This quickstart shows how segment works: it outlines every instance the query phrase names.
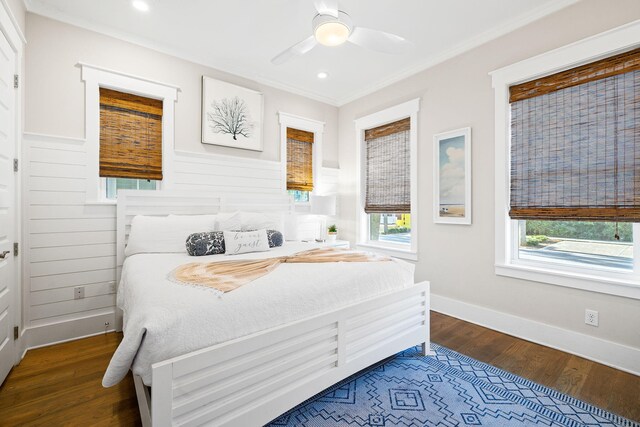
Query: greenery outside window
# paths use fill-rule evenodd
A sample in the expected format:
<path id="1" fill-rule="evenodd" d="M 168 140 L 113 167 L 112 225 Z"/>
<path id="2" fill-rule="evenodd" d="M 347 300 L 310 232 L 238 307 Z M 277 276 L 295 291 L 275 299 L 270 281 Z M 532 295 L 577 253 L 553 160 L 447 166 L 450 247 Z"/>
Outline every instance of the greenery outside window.
<path id="1" fill-rule="evenodd" d="M 634 246 L 633 241 L 633 226 L 629 223 L 598 222 L 580 221 L 556 221 L 524 220 L 519 222 L 519 240 L 518 259 L 566 265 L 573 265 L 577 267 L 617 269 L 623 271 L 633 271 Z"/>
<path id="2" fill-rule="evenodd" d="M 378 213 L 374 214 L 369 214 L 369 241 L 388 243 L 403 244 L 407 245 L 411 243 L 411 217 L 410 213 L 383 214 Z"/>

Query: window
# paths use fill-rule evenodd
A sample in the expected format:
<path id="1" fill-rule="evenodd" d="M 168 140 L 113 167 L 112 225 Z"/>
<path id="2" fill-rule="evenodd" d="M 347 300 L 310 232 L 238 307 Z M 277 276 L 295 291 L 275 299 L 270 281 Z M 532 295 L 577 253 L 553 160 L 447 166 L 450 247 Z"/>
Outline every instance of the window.
<path id="1" fill-rule="evenodd" d="M 157 188 L 162 187 L 165 182 L 174 182 L 173 160 L 175 156 L 174 145 L 174 124 L 175 108 L 180 88 L 172 84 L 151 80 L 145 78 L 84 63 L 78 63 L 81 73 L 81 78 L 84 83 L 86 150 L 86 196 L 85 203 L 89 205 L 106 203 L 111 204 L 115 203 L 114 199 L 110 200 L 106 198 L 107 179 L 100 176 L 101 124 L 101 89 L 110 89 L 122 93 L 139 95 L 139 97 L 151 100 L 161 105 L 161 162 L 162 182 L 156 181 Z"/>
<path id="2" fill-rule="evenodd" d="M 157 189 L 157 181 L 162 181 L 162 121 L 163 105 L 162 101 L 102 88 L 100 88 L 100 131 L 99 174 L 104 180 L 104 196 L 108 199 L 116 199 L 118 189 Z"/>
<path id="3" fill-rule="evenodd" d="M 510 276 L 625 296 L 640 298 L 639 226 L 640 218 L 640 151 L 636 148 L 640 127 L 640 49 L 623 52 L 615 45 L 630 46 L 625 38 L 634 39 L 633 34 L 623 35 L 628 29 L 622 28 L 501 69 L 492 73 L 496 92 L 496 165 L 506 165 L 506 173 L 496 173 L 496 202 L 505 206 L 504 216 L 496 215 L 496 274 Z M 592 60 L 578 60 L 590 51 Z M 580 62 L 586 64 L 573 68 L 566 67 Z M 613 50 L 614 55 L 603 49 Z"/>
<path id="4" fill-rule="evenodd" d="M 306 131 L 290 128 L 286 128 L 287 140 L 286 146 L 287 158 L 287 191 L 293 197 L 295 202 L 309 202 L 309 193 L 314 189 L 313 176 L 313 155 L 314 133 Z"/>
<path id="5" fill-rule="evenodd" d="M 635 140 L 640 132 L 640 119 L 635 111 L 640 107 L 640 71 L 624 65 L 640 63 L 640 49 L 518 85 L 510 87 L 511 117 L 511 163 L 510 218 L 520 221 L 518 258 L 558 264 L 611 268 L 626 271 L 633 271 L 633 235 L 631 225 L 625 222 L 640 221 L 640 150 L 635 149 Z M 625 232 L 621 242 L 619 222 Z"/>
<path id="6" fill-rule="evenodd" d="M 519 221 L 518 258 L 522 260 L 526 260 L 579 267 L 601 267 L 633 272 L 633 229 L 632 224 L 601 221 L 594 222 L 588 221 L 554 221 L 538 220 L 526 221 Z"/>
<path id="7" fill-rule="evenodd" d="M 107 199 L 117 199 L 117 194 L 118 190 L 158 190 L 158 181 L 152 180 L 148 180 L 124 178 L 105 178 L 105 193 Z"/>
<path id="8" fill-rule="evenodd" d="M 294 202 L 306 205 L 310 203 L 311 191 L 315 194 L 329 191 L 323 187 L 323 183 L 321 171 L 322 167 L 322 142 L 325 123 L 280 111 L 278 112 L 280 128 L 281 173 L 283 186 L 283 191 L 288 193 L 293 198 Z M 298 206 L 302 211 L 306 211 L 309 206 Z"/>
<path id="9" fill-rule="evenodd" d="M 410 213 L 398 213 L 390 214 L 374 213 L 369 215 L 369 240 L 372 241 L 403 244 L 408 245 L 411 243 L 411 230 Z"/>
<path id="10" fill-rule="evenodd" d="M 415 126 L 420 100 L 416 99 L 360 119 L 355 122 L 358 139 L 360 179 L 360 199 L 362 203 L 359 225 L 358 245 L 409 259 L 417 259 L 417 242 L 416 233 L 417 191 L 416 187 L 417 177 L 416 161 L 417 151 L 417 134 Z"/>
<path id="11" fill-rule="evenodd" d="M 410 245 L 411 241 L 411 231 L 409 218 L 411 209 L 410 148 L 409 140 L 410 119 L 406 118 L 389 124 L 365 130 L 366 159 L 365 170 L 365 211 L 369 216 L 369 241 L 382 242 Z"/>

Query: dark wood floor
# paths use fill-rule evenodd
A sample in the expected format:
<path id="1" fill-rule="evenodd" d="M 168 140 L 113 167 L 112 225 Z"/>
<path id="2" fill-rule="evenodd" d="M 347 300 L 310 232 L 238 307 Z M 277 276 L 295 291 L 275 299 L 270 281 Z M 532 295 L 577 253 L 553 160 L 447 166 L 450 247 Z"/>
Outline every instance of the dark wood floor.
<path id="1" fill-rule="evenodd" d="M 116 386 L 106 389 L 101 386 L 101 379 L 114 351 L 121 339 L 121 334 L 111 333 L 29 351 L 19 365 L 13 369 L 0 389 L 0 426 L 131 426 L 140 425 L 139 415 L 133 380 L 131 374 Z"/>
<path id="2" fill-rule="evenodd" d="M 476 359 L 577 398 L 618 415 L 640 422 L 640 377 L 576 356 L 504 334 L 457 319 L 432 312 L 431 341 Z"/>
<path id="3" fill-rule="evenodd" d="M 108 389 L 101 388 L 101 378 L 113 352 L 121 338 L 120 334 L 112 333 L 30 351 L 18 367 L 14 368 L 0 390 L 0 425 L 5 426 L 134 426 L 140 424 L 133 382 L 130 375 L 118 385 Z M 592 404 L 636 421 L 640 421 L 640 378 L 591 361 L 516 338 L 450 317 L 432 312 L 432 341 L 449 348 L 583 400 Z"/>

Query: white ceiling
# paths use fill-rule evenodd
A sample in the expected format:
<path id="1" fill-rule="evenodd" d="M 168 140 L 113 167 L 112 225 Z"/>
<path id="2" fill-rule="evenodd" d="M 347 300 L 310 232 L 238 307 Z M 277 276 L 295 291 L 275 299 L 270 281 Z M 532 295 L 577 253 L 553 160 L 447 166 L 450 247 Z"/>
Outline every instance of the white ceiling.
<path id="1" fill-rule="evenodd" d="M 577 1 L 569 0 L 340 0 L 339 7 L 352 17 L 355 25 L 381 30 L 400 35 L 413 42 L 412 50 L 400 56 L 378 53 L 347 43 L 338 47 L 318 46 L 305 55 L 279 66 L 271 64 L 271 58 L 311 34 L 311 22 L 316 13 L 312 0 L 148 0 L 152 9 L 145 13 L 132 9 L 130 0 L 25 0 L 30 11 L 127 40 L 209 66 L 294 92 L 335 105 L 341 105 L 510 31 Z M 329 78 L 320 81 L 316 76 L 319 71 L 329 72 Z"/>

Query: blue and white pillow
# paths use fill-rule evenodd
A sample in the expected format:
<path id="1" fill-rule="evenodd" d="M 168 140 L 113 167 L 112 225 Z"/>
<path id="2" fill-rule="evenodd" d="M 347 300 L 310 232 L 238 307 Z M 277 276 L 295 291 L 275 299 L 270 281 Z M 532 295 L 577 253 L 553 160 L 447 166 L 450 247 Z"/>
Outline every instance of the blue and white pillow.
<path id="1" fill-rule="evenodd" d="M 187 251 L 190 256 L 204 256 L 209 255 L 224 254 L 226 250 L 223 231 L 214 231 L 210 232 L 200 232 L 189 235 L 186 241 L 186 247 Z M 267 237 L 270 248 L 282 246 L 284 240 L 282 233 L 276 230 L 267 230 Z"/>

